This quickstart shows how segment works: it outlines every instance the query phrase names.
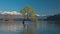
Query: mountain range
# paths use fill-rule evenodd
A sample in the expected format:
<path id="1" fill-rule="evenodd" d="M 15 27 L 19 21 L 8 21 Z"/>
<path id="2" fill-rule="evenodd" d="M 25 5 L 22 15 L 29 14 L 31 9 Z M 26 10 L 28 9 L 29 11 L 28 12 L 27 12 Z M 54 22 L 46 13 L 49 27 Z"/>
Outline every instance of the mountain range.
<path id="1" fill-rule="evenodd" d="M 5 19 L 9 18 L 12 19 L 20 19 L 18 18 L 22 19 L 25 17 L 19 12 L 13 11 L 9 12 L 11 11 L 3 11 L 5 12 L 0 12 L 0 19 Z M 40 17 L 40 15 L 38 14 L 35 15 L 38 17 Z M 27 14 L 28 13 L 24 14 L 27 15 Z"/>

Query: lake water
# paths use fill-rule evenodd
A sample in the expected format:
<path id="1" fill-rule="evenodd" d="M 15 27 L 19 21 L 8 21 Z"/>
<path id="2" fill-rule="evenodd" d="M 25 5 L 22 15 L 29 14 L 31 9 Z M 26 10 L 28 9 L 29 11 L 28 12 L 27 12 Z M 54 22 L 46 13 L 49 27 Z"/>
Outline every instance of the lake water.
<path id="1" fill-rule="evenodd" d="M 29 21 L 25 21 L 25 27 L 22 23 L 22 21 L 17 21 L 13 22 L 12 20 L 12 22 L 8 22 L 0 21 L 0 34 L 60 34 L 60 21 L 38 21 L 38 23 L 36 23 Z"/>

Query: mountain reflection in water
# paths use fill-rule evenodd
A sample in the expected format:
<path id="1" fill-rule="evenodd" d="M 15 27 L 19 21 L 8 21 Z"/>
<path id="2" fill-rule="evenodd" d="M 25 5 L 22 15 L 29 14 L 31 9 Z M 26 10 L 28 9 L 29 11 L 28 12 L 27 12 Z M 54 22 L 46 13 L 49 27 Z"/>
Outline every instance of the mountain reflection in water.
<path id="1" fill-rule="evenodd" d="M 25 28 L 24 25 L 23 26 L 22 21 L 18 21 L 10 22 L 1 22 L 0 20 L 0 34 L 60 34 L 60 21 L 38 21 L 38 23 L 36 23 L 29 21 L 25 21 Z"/>

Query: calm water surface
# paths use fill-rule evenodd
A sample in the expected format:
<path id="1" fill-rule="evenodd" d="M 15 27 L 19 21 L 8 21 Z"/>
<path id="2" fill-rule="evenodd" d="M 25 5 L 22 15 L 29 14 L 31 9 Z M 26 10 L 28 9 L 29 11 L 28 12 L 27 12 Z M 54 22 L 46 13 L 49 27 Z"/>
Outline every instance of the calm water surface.
<path id="1" fill-rule="evenodd" d="M 9 22 L 0 21 L 0 34 L 60 34 L 60 21 L 40 21 L 37 23 L 32 22 L 30 21 L 26 21 L 25 24 L 25 28 L 24 25 L 23 26 L 22 21 Z"/>

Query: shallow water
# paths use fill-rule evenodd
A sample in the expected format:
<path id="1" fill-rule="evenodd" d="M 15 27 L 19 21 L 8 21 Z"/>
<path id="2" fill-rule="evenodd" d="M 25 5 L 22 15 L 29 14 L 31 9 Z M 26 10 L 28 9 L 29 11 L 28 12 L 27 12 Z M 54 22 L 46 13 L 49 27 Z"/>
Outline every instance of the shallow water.
<path id="1" fill-rule="evenodd" d="M 0 21 L 0 34 L 60 34 L 60 21 L 40 21 L 37 23 L 36 23 L 29 21 L 25 21 L 25 27 L 22 23 L 22 21 L 17 21 L 13 22 L 15 21 L 9 22 Z"/>

